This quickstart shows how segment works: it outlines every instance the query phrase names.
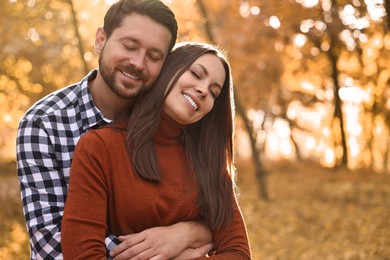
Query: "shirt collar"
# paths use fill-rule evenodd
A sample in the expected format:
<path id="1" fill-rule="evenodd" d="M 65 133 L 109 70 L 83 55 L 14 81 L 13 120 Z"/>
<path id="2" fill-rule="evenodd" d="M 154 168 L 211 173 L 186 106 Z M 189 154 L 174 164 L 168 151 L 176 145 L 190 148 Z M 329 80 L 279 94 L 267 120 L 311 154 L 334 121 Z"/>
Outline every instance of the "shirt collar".
<path id="1" fill-rule="evenodd" d="M 98 109 L 93 101 L 93 99 L 88 87 L 88 82 L 96 78 L 97 74 L 97 69 L 95 69 L 90 72 L 81 80 L 80 85 L 80 97 L 79 97 L 81 116 L 83 119 L 83 129 L 86 130 L 93 128 L 99 127 L 101 125 L 111 123 L 112 121 L 104 116 L 102 112 Z"/>

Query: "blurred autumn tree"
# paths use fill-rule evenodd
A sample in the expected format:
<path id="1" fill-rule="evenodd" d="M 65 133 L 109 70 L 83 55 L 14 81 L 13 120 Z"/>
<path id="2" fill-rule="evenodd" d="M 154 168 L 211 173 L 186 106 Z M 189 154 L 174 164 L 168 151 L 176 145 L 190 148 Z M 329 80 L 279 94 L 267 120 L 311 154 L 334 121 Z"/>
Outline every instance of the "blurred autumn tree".
<path id="1" fill-rule="evenodd" d="M 390 36 L 387 29 L 384 2 L 377 0 L 277 0 L 273 1 L 255 0 L 218 0 L 208 1 L 186 0 L 164 1 L 174 10 L 180 25 L 179 40 L 213 41 L 227 51 L 233 70 L 237 98 L 243 110 L 243 118 L 238 118 L 237 139 L 237 153 L 238 157 L 258 154 L 259 159 L 287 159 L 314 160 L 327 167 L 344 166 L 351 168 L 371 168 L 377 171 L 388 171 L 390 114 L 389 65 Z M 0 12 L 2 16 L 0 44 L 0 112 L 0 155 L 3 160 L 14 159 L 14 140 L 17 123 L 22 115 L 32 103 L 49 92 L 81 79 L 85 72 L 97 65 L 92 46 L 96 29 L 101 23 L 104 12 L 112 1 L 94 0 L 81 1 L 63 0 L 6 0 L 0 2 Z M 252 152 L 244 126 L 249 123 L 257 154 Z M 206 10 L 199 8 L 202 1 Z M 249 121 L 245 123 L 245 115 Z"/>
<path id="2" fill-rule="evenodd" d="M 1 61 L 0 66 L 0 109 L 1 113 L 0 122 L 0 133 L 1 155 L 2 160 L 13 158 L 15 149 L 10 147 L 14 146 L 15 131 L 18 121 L 23 114 L 36 100 L 58 88 L 63 87 L 71 81 L 84 74 L 81 60 L 77 48 L 77 39 L 71 25 L 69 8 L 65 2 L 59 1 L 11 1 L 0 1 L 0 14 L 3 18 L 0 24 L 1 35 L 0 40 L 1 51 L 0 56 Z M 11 145 L 9 139 L 13 139 Z"/>
<path id="3" fill-rule="evenodd" d="M 262 158 L 273 159 L 307 159 L 316 161 L 327 167 L 370 168 L 376 171 L 388 171 L 389 145 L 387 116 L 388 112 L 387 98 L 389 73 L 386 64 L 389 60 L 389 37 L 384 20 L 386 12 L 382 1 L 333 1 L 327 0 L 253 1 L 208 1 L 196 0 L 202 14 L 202 2 L 208 15 L 199 17 L 199 22 L 191 25 L 191 31 L 200 28 L 205 38 L 219 44 L 228 51 L 232 65 L 238 101 L 243 107 L 251 121 L 258 150 Z M 194 21 L 194 16 L 187 6 L 186 19 Z"/>
<path id="4" fill-rule="evenodd" d="M 266 157 L 287 158 L 299 158 L 315 160 L 326 166 L 345 166 L 351 168 L 371 168 L 377 171 L 387 171 L 387 162 L 389 146 L 387 117 L 388 107 L 389 70 L 388 70 L 390 38 L 384 21 L 386 12 L 382 1 L 336 1 L 324 0 L 254 1 L 210 1 L 206 4 L 216 41 L 228 50 L 233 68 L 239 100 L 244 100 L 246 110 L 252 121 L 259 147 Z"/>

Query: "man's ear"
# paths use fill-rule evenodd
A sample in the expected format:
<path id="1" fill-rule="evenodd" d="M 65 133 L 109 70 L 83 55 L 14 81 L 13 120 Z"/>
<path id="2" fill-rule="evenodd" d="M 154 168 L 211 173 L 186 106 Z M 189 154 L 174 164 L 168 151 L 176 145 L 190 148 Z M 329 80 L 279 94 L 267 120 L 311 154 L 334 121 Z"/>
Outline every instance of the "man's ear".
<path id="1" fill-rule="evenodd" d="M 95 38 L 94 49 L 94 50 L 96 54 L 100 54 L 103 47 L 105 43 L 106 39 L 106 35 L 102 27 L 99 27 L 97 30 Z"/>

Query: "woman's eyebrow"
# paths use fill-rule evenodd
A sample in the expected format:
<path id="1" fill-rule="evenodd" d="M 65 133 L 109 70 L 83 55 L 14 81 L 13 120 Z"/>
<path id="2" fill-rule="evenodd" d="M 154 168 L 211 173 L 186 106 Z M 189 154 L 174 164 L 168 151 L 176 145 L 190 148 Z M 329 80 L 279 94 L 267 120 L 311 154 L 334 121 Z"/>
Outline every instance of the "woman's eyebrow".
<path id="1" fill-rule="evenodd" d="M 208 75 L 209 75 L 208 70 L 201 64 L 193 64 L 200 67 L 201 67 L 205 74 Z"/>
<path id="2" fill-rule="evenodd" d="M 209 73 L 205 66 L 204 66 L 201 64 L 193 64 L 200 67 L 201 67 L 205 74 L 208 75 L 209 75 Z M 215 82 L 213 85 L 217 87 L 218 87 L 221 91 L 222 87 L 219 83 Z"/>

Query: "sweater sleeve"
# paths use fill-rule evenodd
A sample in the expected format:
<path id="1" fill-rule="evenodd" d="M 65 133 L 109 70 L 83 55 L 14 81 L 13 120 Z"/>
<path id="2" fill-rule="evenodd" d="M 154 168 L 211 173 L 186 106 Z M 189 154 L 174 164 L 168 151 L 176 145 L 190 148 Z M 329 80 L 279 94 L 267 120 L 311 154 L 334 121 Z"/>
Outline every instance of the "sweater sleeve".
<path id="1" fill-rule="evenodd" d="M 215 252 L 208 257 L 204 257 L 199 259 L 207 259 L 211 258 L 216 259 L 231 260 L 246 259 L 244 260 L 252 259 L 251 256 L 249 241 L 245 224 L 242 214 L 236 200 L 234 200 L 234 217 L 232 225 L 228 227 L 212 231 L 213 241 L 215 248 Z"/>
<path id="2" fill-rule="evenodd" d="M 105 153 L 107 149 L 99 138 L 97 134 L 92 131 L 82 136 L 75 150 L 71 170 L 68 192 L 62 225 L 62 244 L 64 259 L 107 259 L 105 241 L 107 226 L 107 207 L 108 197 L 106 180 L 104 174 L 107 169 L 105 167 Z"/>

